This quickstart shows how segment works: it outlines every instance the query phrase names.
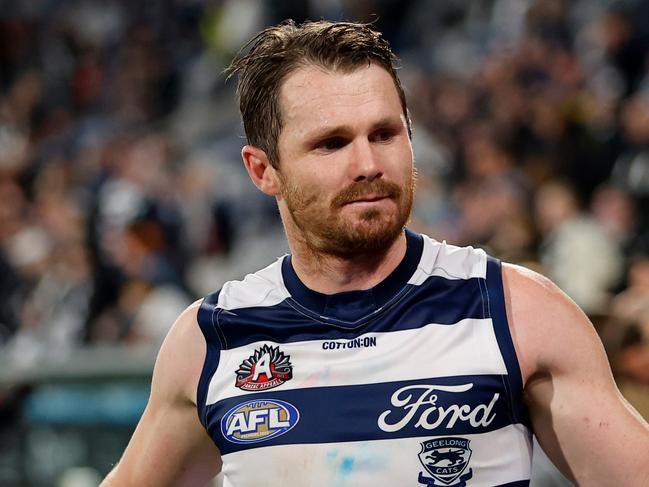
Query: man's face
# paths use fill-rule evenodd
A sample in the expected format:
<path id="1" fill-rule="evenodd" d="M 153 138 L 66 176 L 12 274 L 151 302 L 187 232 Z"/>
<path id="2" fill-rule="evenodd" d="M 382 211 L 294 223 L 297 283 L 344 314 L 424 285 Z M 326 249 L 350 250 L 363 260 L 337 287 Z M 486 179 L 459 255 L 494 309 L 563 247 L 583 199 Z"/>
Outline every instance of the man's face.
<path id="1" fill-rule="evenodd" d="M 314 66 L 301 67 L 286 78 L 281 90 L 280 103 L 284 125 L 278 143 L 280 159 L 278 172 L 281 188 L 279 203 L 281 212 L 290 233 L 300 238 L 314 251 L 345 257 L 384 250 L 399 236 L 410 215 L 414 190 L 413 157 L 405 119 L 395 85 L 389 73 L 380 66 L 372 64 L 347 73 L 330 71 Z"/>

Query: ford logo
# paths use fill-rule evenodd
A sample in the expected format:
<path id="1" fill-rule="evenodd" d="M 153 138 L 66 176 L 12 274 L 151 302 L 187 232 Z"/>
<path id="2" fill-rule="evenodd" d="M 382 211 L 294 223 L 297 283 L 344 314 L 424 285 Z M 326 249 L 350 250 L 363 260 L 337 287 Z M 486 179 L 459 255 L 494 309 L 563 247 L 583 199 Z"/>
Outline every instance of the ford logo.
<path id="1" fill-rule="evenodd" d="M 261 400 L 249 400 L 234 407 L 225 414 L 221 421 L 221 432 L 228 441 L 235 443 L 253 443 L 266 441 L 284 434 L 291 430 L 297 423 L 299 419 L 299 413 L 296 407 L 287 402 L 275 399 L 265 399 Z"/>

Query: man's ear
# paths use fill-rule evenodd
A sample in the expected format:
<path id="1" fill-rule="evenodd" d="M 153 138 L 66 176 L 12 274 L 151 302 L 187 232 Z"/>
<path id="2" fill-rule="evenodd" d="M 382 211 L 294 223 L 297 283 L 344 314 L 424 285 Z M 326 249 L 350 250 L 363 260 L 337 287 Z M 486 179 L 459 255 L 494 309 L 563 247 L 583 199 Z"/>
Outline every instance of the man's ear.
<path id="1" fill-rule="evenodd" d="M 249 145 L 245 145 L 241 152 L 243 161 L 249 175 L 254 184 L 263 192 L 271 196 L 277 196 L 280 192 L 280 187 L 276 170 L 271 164 L 266 154 L 262 149 Z"/>

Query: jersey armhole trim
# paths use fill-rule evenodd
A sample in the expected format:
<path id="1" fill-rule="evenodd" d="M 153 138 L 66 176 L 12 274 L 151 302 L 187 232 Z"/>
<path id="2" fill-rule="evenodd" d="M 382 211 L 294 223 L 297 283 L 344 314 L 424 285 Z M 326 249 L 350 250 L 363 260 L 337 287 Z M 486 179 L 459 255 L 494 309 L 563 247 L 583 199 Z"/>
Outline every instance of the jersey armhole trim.
<path id="1" fill-rule="evenodd" d="M 523 386 L 521 370 L 511 334 L 507 316 L 504 293 L 501 261 L 488 255 L 486 278 L 487 297 L 489 301 L 488 310 L 492 321 L 497 342 L 507 370 L 507 376 L 506 380 L 508 385 L 510 406 L 514 421 L 529 426 L 529 420 L 526 407 L 523 402 Z"/>
<path id="2" fill-rule="evenodd" d="M 218 309 L 216 304 L 218 299 L 218 292 L 203 299 L 200 306 L 197 317 L 198 325 L 205 339 L 206 347 L 206 353 L 197 389 L 197 411 L 200 422 L 207 429 L 208 425 L 207 418 L 207 407 L 206 403 L 209 386 L 210 381 L 219 363 L 222 346 L 222 341 L 215 323 L 215 316 Z"/>

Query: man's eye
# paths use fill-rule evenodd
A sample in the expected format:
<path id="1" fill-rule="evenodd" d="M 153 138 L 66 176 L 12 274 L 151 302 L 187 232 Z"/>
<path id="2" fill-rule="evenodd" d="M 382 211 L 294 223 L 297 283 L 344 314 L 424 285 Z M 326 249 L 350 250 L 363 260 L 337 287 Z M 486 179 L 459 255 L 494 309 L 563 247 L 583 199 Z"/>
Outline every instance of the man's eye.
<path id="1" fill-rule="evenodd" d="M 374 142 L 386 142 L 390 140 L 394 137 L 394 132 L 391 130 L 380 130 L 370 135 L 370 140 Z"/>
<path id="2" fill-rule="evenodd" d="M 322 149 L 326 151 L 333 151 L 341 148 L 345 146 L 346 142 L 344 138 L 338 137 L 334 137 L 321 141 L 317 146 L 318 149 Z"/>

